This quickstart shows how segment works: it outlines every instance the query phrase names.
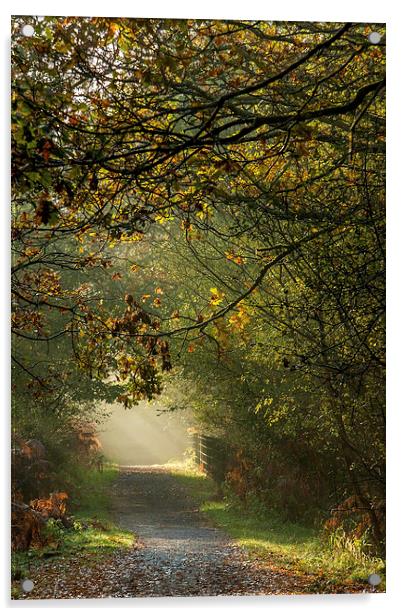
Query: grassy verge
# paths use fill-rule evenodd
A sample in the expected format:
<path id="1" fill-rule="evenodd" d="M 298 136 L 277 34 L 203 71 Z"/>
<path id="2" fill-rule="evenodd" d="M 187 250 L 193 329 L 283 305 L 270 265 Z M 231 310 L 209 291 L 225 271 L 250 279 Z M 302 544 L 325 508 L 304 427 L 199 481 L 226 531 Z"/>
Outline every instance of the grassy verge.
<path id="1" fill-rule="evenodd" d="M 241 547 L 245 548 L 252 558 L 261 558 L 287 569 L 316 576 L 318 585 L 365 583 L 370 573 L 379 573 L 383 579 L 385 569 L 383 560 L 369 557 L 361 552 L 357 545 L 345 542 L 339 536 L 338 541 L 333 539 L 332 544 L 324 540 L 317 529 L 286 521 L 280 519 L 277 513 L 267 510 L 263 514 L 241 506 L 228 496 L 220 500 L 216 496 L 216 488 L 213 481 L 197 470 L 175 465 L 171 471 L 198 503 L 201 511 L 214 523 L 226 531 Z M 377 590 L 384 591 L 384 581 Z"/>
<path id="2" fill-rule="evenodd" d="M 110 487 L 117 477 L 118 468 L 108 464 L 102 473 L 93 470 L 77 469 L 77 481 L 76 488 L 70 503 L 70 511 L 73 516 L 73 524 L 71 528 L 65 529 L 60 521 L 50 520 L 47 525 L 48 540 L 46 546 L 33 548 L 27 551 L 13 552 L 11 559 L 12 585 L 12 598 L 18 598 L 20 591 L 20 579 L 29 578 L 29 573 L 45 559 L 51 558 L 56 560 L 83 553 L 90 560 L 98 560 L 118 549 L 131 548 L 135 538 L 133 534 L 118 527 L 112 522 Z"/>

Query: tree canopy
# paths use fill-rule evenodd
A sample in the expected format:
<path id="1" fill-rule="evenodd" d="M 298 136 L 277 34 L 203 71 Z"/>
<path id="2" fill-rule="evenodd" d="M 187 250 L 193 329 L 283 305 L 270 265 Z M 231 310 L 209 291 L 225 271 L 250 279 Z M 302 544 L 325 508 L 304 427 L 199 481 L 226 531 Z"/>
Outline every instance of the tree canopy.
<path id="1" fill-rule="evenodd" d="M 321 454 L 322 474 L 329 460 L 342 460 L 344 469 L 336 497 L 352 492 L 367 500 L 378 538 L 382 535 L 376 515 L 384 484 L 384 326 L 385 60 L 384 25 L 374 25 L 383 38 L 377 46 L 366 38 L 373 25 L 324 23 L 94 18 L 31 18 L 35 35 L 25 38 L 20 31 L 27 18 L 13 19 L 12 73 L 13 321 L 14 386 L 50 398 L 62 388 L 79 398 L 117 396 L 127 406 L 161 393 L 164 372 L 179 374 L 200 394 L 192 400 L 206 426 L 245 443 L 249 434 L 255 457 L 259 445 L 302 439 L 311 455 L 309 440 Z M 282 460 L 292 454 L 288 443 L 281 451 Z M 207 398 L 216 414 L 204 410 Z"/>

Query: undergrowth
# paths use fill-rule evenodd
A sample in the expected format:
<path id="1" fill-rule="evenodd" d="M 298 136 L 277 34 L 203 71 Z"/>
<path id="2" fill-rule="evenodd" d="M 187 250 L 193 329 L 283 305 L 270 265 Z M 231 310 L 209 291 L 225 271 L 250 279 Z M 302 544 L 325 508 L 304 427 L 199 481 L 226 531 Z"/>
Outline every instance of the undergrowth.
<path id="1" fill-rule="evenodd" d="M 72 515 L 73 522 L 71 528 L 65 528 L 59 520 L 50 519 L 46 525 L 46 545 L 29 549 L 28 551 L 16 551 L 11 555 L 12 598 L 18 598 L 20 591 L 20 581 L 29 577 L 29 572 L 45 559 L 67 558 L 83 552 L 93 559 L 101 558 L 117 549 L 131 548 L 135 539 L 133 533 L 121 529 L 112 522 L 110 486 L 117 477 L 118 469 L 111 465 L 106 465 L 102 473 L 87 469 L 75 469 L 75 474 L 78 479 L 70 503 L 69 511 Z"/>
<path id="2" fill-rule="evenodd" d="M 216 495 L 217 491 L 214 482 L 195 468 L 173 465 L 171 471 L 198 503 L 201 512 L 235 539 L 236 543 L 247 550 L 250 557 L 261 558 L 297 572 L 310 574 L 323 578 L 329 583 L 342 584 L 367 582 L 368 575 L 378 573 L 384 579 L 385 565 L 383 560 L 367 555 L 366 550 L 367 537 L 352 541 L 341 529 L 328 536 L 324 535 L 320 529 L 283 520 L 277 512 L 262 507 L 255 501 L 246 506 L 227 491 L 223 499 L 218 499 Z M 378 588 L 380 592 L 386 588 L 383 581 Z"/>

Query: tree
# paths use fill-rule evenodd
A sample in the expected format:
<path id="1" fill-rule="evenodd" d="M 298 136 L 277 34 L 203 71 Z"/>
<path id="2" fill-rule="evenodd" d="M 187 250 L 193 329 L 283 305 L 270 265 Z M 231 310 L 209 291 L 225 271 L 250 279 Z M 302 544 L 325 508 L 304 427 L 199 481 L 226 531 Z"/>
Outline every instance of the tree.
<path id="1" fill-rule="evenodd" d="M 280 415 L 281 434 L 313 433 L 320 420 L 330 436 L 333 457 L 343 461 L 345 480 L 337 493 L 354 490 L 371 514 L 373 528 L 379 528 L 376 511 L 384 490 L 384 205 L 385 130 L 384 126 L 385 44 L 371 45 L 366 25 L 357 24 L 242 22 L 198 20 L 149 20 L 51 17 L 32 21 L 36 33 L 31 39 L 20 36 L 21 18 L 13 21 L 13 244 L 16 254 L 13 275 L 15 335 L 35 346 L 67 337 L 79 369 L 104 384 L 115 381 L 125 389 L 120 398 L 128 407 L 144 396 L 151 398 L 161 391 L 161 372 L 183 362 L 183 349 L 192 353 L 211 344 L 229 375 L 227 358 L 240 343 L 238 375 L 244 377 L 243 367 L 264 366 L 264 376 L 243 381 L 254 388 L 254 409 L 264 414 L 266 425 L 274 425 Z M 150 251 L 176 280 L 173 301 L 150 288 L 153 271 L 140 275 L 141 267 L 156 267 Z M 30 350 L 14 346 L 15 366 L 43 384 L 50 383 L 26 362 Z M 126 286 L 108 303 L 100 271 Z M 77 286 L 69 271 L 93 279 Z M 172 239 L 183 260 L 171 257 L 169 243 Z M 125 258 L 127 246 L 130 265 L 116 267 L 117 259 Z M 323 454 L 325 447 L 321 430 L 315 444 Z M 308 418 L 294 411 L 302 405 L 307 408 Z M 244 387 L 239 387 L 239 400 L 245 397 Z M 262 381 L 273 382 L 268 393 Z"/>

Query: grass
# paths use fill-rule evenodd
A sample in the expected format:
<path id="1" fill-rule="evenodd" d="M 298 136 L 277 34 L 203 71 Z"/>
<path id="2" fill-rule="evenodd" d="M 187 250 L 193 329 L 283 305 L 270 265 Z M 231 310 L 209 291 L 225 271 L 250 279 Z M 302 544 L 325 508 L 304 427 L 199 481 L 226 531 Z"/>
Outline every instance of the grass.
<path id="1" fill-rule="evenodd" d="M 111 464 L 106 464 L 102 473 L 95 470 L 82 467 L 76 467 L 74 475 L 74 490 L 71 497 L 70 506 L 71 512 L 85 518 L 97 515 L 110 516 L 110 494 L 108 489 L 117 478 L 118 474 L 118 466 Z"/>
<path id="2" fill-rule="evenodd" d="M 77 479 L 76 488 L 71 500 L 70 510 L 73 515 L 73 526 L 68 529 L 64 528 L 60 521 L 51 520 L 47 523 L 48 543 L 43 547 L 38 547 L 25 551 L 14 552 L 11 557 L 12 587 L 12 598 L 18 598 L 20 591 L 19 580 L 29 577 L 29 571 L 36 567 L 46 558 L 60 559 L 80 554 L 84 554 L 93 560 L 98 560 L 118 549 L 129 549 L 135 540 L 134 533 L 121 529 L 112 522 L 110 487 L 117 477 L 118 468 L 112 465 L 106 465 L 102 474 L 94 470 L 82 469 L 76 469 Z"/>
<path id="3" fill-rule="evenodd" d="M 312 574 L 330 584 L 349 584 L 365 582 L 371 573 L 379 573 L 383 579 L 385 569 L 384 562 L 380 559 L 367 556 L 362 552 L 360 544 L 352 542 L 340 534 L 332 537 L 332 542 L 325 541 L 317 529 L 284 520 L 275 512 L 267 510 L 255 510 L 251 507 L 246 508 L 235 501 L 234 497 L 226 496 L 223 500 L 216 497 L 216 487 L 213 481 L 197 470 L 186 467 L 181 468 L 175 464 L 171 471 L 188 491 L 197 501 L 201 511 L 214 523 L 223 529 L 242 547 L 249 553 L 250 557 L 260 558 L 296 572 Z M 383 581 L 378 590 L 383 591 L 385 586 Z"/>

